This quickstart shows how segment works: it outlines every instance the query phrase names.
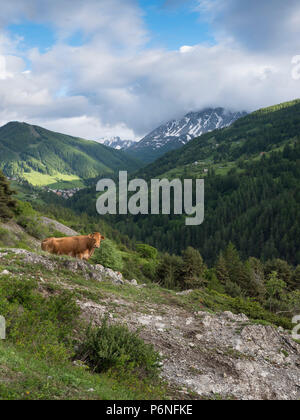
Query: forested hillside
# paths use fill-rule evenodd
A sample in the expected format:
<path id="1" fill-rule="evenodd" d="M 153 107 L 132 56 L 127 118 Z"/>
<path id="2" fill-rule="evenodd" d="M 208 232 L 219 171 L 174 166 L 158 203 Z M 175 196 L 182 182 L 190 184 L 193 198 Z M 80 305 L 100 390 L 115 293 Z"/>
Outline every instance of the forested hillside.
<path id="1" fill-rule="evenodd" d="M 191 141 L 179 150 L 168 153 L 156 161 L 140 171 L 139 175 L 152 178 L 164 174 L 174 168 L 181 168 L 196 161 L 202 161 L 209 164 L 235 161 L 239 159 L 246 159 L 254 156 L 260 153 L 267 152 L 277 147 L 281 147 L 299 135 L 300 123 L 300 100 L 296 100 L 290 102 L 281 104 L 260 110 L 239 119 L 229 127 L 221 130 L 217 130 L 203 135 Z"/>
<path id="2" fill-rule="evenodd" d="M 231 240 L 245 258 L 252 256 L 267 260 L 271 258 L 282 258 L 295 265 L 300 263 L 299 245 L 300 229 L 299 223 L 300 205 L 300 145 L 300 100 L 259 111 L 238 121 L 230 128 L 205 135 L 191 142 L 180 151 L 167 155 L 138 174 L 149 178 L 167 176 L 171 179 L 176 178 L 205 178 L 205 222 L 199 227 L 186 227 L 181 216 L 106 216 L 105 220 L 121 232 L 138 241 L 146 242 L 161 250 L 177 254 L 190 245 L 198 249 L 206 262 L 213 265 L 218 255 Z M 92 188 L 78 193 L 69 204 L 78 211 L 86 211 L 90 214 L 95 214 L 95 190 Z M 202 158 L 203 162 L 195 165 L 194 160 Z M 204 175 L 203 168 L 208 168 L 208 173 Z"/>
<path id="3" fill-rule="evenodd" d="M 13 216 L 15 208 L 16 208 L 16 202 L 14 198 L 13 197 L 13 193 L 7 180 L 3 174 L 0 169 L 0 220 L 4 220 L 8 219 Z"/>
<path id="4" fill-rule="evenodd" d="M 12 192 L 5 177 L 0 178 L 0 198 L 6 209 L 14 202 L 8 213 L 0 221 L 0 309 L 7 322 L 7 340 L 0 340 L 0 372 L 3 379 L 0 388 L 0 399 L 122 399 L 126 398 L 147 399 L 175 398 L 228 399 L 228 392 L 235 397 L 253 398 L 267 395 L 271 398 L 294 397 L 298 381 L 299 347 L 286 331 L 293 328 L 292 317 L 298 313 L 300 302 L 300 266 L 294 267 L 283 260 L 272 258 L 265 262 L 255 258 L 242 259 L 231 242 L 219 255 L 213 267 L 208 267 L 198 250 L 189 246 L 181 249 L 180 256 L 163 253 L 146 244 L 137 243 L 106 224 L 101 218 L 66 208 L 64 199 L 26 184 L 16 184 L 21 190 L 22 201 L 12 199 Z M 55 256 L 40 252 L 40 241 L 49 236 L 64 236 L 67 226 L 82 234 L 99 231 L 107 237 L 87 263 L 64 256 Z M 235 377 L 234 386 L 230 388 L 223 367 Z M 210 390 L 202 386 L 203 374 L 210 377 Z M 277 391 L 278 380 L 285 384 L 284 391 Z M 251 374 L 245 382 L 242 372 L 250 369 Z M 261 369 L 267 372 L 266 381 L 261 381 Z M 30 200 L 35 209 L 23 199 Z M 295 150 L 285 151 L 294 155 Z M 274 383 L 274 368 L 277 376 Z"/>
<path id="5" fill-rule="evenodd" d="M 50 131 L 40 127 L 18 122 L 11 122 L 0 128 L 0 167 L 7 176 L 12 177 L 20 177 L 25 179 L 35 185 L 46 185 L 53 184 L 60 180 L 74 182 L 107 174 L 111 174 L 115 171 L 123 169 L 132 170 L 136 169 L 140 166 L 135 160 L 125 155 L 121 152 L 107 147 L 98 143 Z"/>

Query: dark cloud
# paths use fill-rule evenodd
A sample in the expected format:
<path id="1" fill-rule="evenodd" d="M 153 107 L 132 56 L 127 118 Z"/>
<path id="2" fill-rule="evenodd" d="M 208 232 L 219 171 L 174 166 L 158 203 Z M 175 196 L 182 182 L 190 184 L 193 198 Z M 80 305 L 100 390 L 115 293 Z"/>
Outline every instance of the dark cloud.
<path id="1" fill-rule="evenodd" d="M 258 51 L 275 50 L 279 51 L 283 49 L 290 51 L 299 49 L 300 25 L 300 0 L 199 0 L 200 10 L 209 16 L 214 29 L 221 37 L 228 36 L 249 49 Z"/>

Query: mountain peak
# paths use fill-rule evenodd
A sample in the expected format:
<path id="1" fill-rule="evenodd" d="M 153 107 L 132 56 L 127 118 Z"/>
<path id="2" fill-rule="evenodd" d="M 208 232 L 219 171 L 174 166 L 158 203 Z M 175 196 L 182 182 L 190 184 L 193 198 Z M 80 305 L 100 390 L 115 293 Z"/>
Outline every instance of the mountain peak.
<path id="1" fill-rule="evenodd" d="M 140 141 L 128 149 L 128 153 L 148 163 L 153 161 L 167 152 L 173 150 L 180 148 L 194 138 L 198 137 L 205 133 L 218 129 L 230 126 L 233 122 L 247 114 L 246 112 L 233 112 L 222 107 L 212 108 L 209 107 L 199 111 L 192 111 L 188 113 L 181 119 L 175 119 L 163 124 L 154 130 Z"/>
<path id="2" fill-rule="evenodd" d="M 122 139 L 118 136 L 116 136 L 114 137 L 103 138 L 98 141 L 106 146 L 119 150 L 125 150 L 132 146 L 135 142 L 133 140 L 123 139 Z"/>

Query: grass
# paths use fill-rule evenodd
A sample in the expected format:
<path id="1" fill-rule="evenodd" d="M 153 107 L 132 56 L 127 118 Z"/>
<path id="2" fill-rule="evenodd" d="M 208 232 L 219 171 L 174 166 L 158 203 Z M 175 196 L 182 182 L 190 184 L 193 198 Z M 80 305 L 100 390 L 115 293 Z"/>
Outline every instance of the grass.
<path id="1" fill-rule="evenodd" d="M 160 398 L 163 397 L 162 392 L 159 388 L 151 387 L 138 387 L 134 377 L 130 378 L 126 381 L 122 381 L 118 378 L 111 377 L 106 374 L 94 374 L 82 367 L 73 365 L 71 362 L 62 364 L 58 363 L 46 363 L 45 361 L 33 358 L 31 354 L 25 351 L 18 350 L 12 345 L 4 341 L 0 341 L 0 400 L 97 400 L 128 400 Z"/>
<path id="2" fill-rule="evenodd" d="M 93 364 L 89 362 L 90 368 L 84 364 L 75 366 L 72 361 L 76 351 L 69 336 L 76 333 L 83 337 L 83 326 L 86 321 L 84 317 L 70 317 L 74 309 L 69 300 L 62 296 L 66 289 L 71 290 L 73 302 L 90 300 L 103 306 L 117 322 L 121 322 L 123 312 L 147 313 L 149 306 L 156 307 L 158 314 L 169 306 L 182 308 L 188 312 L 206 311 L 215 313 L 228 310 L 234 313 L 245 313 L 249 318 L 249 323 L 268 325 L 273 324 L 288 327 L 289 320 L 277 317 L 260 307 L 254 302 L 249 300 L 234 298 L 206 289 L 196 290 L 187 295 L 177 295 L 175 291 L 171 291 L 150 283 L 141 289 L 127 284 L 116 285 L 109 281 L 100 282 L 84 276 L 80 270 L 73 272 L 64 267 L 63 261 L 72 260 L 68 257 L 61 257 L 40 253 L 53 263 L 53 271 L 42 264 L 24 263 L 24 255 L 16 255 L 7 249 L 6 255 L 0 254 L 0 273 L 5 269 L 12 273 L 8 276 L 0 276 L 0 307 L 2 295 L 2 312 L 11 307 L 10 312 L 18 319 L 13 321 L 16 326 L 13 335 L 8 336 L 8 340 L 0 341 L 0 399 L 99 399 L 126 400 L 151 399 L 178 398 L 179 396 L 158 379 L 143 377 L 132 369 L 127 369 L 126 363 L 120 365 L 121 369 L 113 369 L 108 372 L 93 373 Z M 34 324 L 41 325 L 51 325 L 46 329 L 47 337 L 41 336 L 41 328 L 34 328 Z M 60 348 L 60 333 L 64 338 L 67 351 Z M 229 349 L 229 356 L 241 357 L 240 353 L 234 353 Z M 81 322 L 77 325 L 69 327 L 74 318 Z M 58 321 L 61 331 L 57 335 L 56 326 Z M 36 338 L 32 339 L 34 346 L 28 340 L 32 335 Z M 56 357 L 57 349 L 62 353 Z M 31 323 L 28 330 L 27 319 Z M 36 283 L 35 290 L 31 285 Z M 24 308 L 20 312 L 20 305 Z M 3 294 L 5 287 L 7 291 Z"/>
<path id="3" fill-rule="evenodd" d="M 137 334 L 132 333 L 124 327 L 105 324 L 106 340 L 95 338 L 92 344 L 98 347 L 92 358 L 96 361 L 100 354 L 105 358 L 109 369 L 105 365 L 97 366 L 98 374 L 94 374 L 93 366 L 87 367 L 76 352 L 76 347 L 85 345 L 84 330 L 87 324 L 79 315 L 80 311 L 75 294 L 50 284 L 43 287 L 28 273 L 20 273 L 20 264 L 5 265 L 7 269 L 14 270 L 13 274 L 0 276 L 0 311 L 6 317 L 7 339 L 0 342 L 0 399 L 108 399 L 112 400 L 133 399 L 163 399 L 167 391 L 165 385 L 158 376 L 153 374 L 158 356 L 152 347 L 142 341 Z M 120 347 L 120 352 L 115 365 L 115 350 L 110 352 L 110 337 L 115 338 L 115 346 Z M 91 348 L 88 340 L 84 349 Z M 35 272 L 39 273 L 39 266 Z M 139 366 L 139 373 L 135 370 Z"/>
<path id="4" fill-rule="evenodd" d="M 59 188 L 61 181 L 72 182 L 70 188 L 79 186 L 83 186 L 83 184 L 78 176 L 74 175 L 64 174 L 58 172 L 54 175 L 44 174 L 33 170 L 27 173 L 25 172 L 23 176 L 28 182 L 34 186 L 48 186 L 54 188 Z"/>
<path id="5" fill-rule="evenodd" d="M 60 263 L 52 272 L 48 270 L 43 266 L 35 265 L 33 266 L 24 264 L 22 255 L 13 257 L 9 254 L 4 257 L 0 257 L 0 270 L 7 269 L 16 275 L 26 276 L 38 280 L 42 277 L 47 283 L 47 287 L 52 287 L 57 290 L 62 290 L 68 285 L 72 288 L 78 299 L 88 299 L 100 304 L 104 301 L 110 301 L 110 308 L 113 312 L 113 299 L 122 299 L 131 304 L 134 304 L 136 309 L 144 312 L 148 302 L 159 306 L 167 305 L 180 307 L 190 312 L 205 311 L 216 313 L 224 311 L 230 311 L 236 314 L 243 313 L 248 316 L 251 322 L 262 325 L 274 325 L 281 326 L 286 329 L 291 329 L 292 325 L 289 319 L 275 315 L 264 309 L 260 305 L 253 301 L 240 298 L 234 298 L 217 292 L 213 290 L 202 289 L 196 290 L 188 295 L 176 295 L 175 291 L 165 289 L 155 284 L 151 283 L 146 284 L 144 288 L 138 288 L 125 284 L 121 286 L 116 285 L 109 281 L 98 282 L 91 279 L 87 279 L 79 272 L 71 273 L 67 268 L 63 268 Z M 60 262 L 61 258 L 47 255 L 48 258 Z"/>

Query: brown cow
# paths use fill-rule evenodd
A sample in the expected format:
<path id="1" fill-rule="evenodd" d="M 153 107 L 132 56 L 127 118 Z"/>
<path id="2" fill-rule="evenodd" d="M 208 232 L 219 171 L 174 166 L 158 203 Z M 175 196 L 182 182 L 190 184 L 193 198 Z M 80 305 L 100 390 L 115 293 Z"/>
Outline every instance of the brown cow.
<path id="1" fill-rule="evenodd" d="M 97 232 L 92 234 L 83 236 L 78 236 L 59 238 L 49 238 L 44 240 L 41 245 L 42 250 L 53 254 L 60 255 L 66 255 L 81 259 L 87 260 L 94 254 L 95 248 L 100 248 L 101 241 L 106 238 Z"/>

